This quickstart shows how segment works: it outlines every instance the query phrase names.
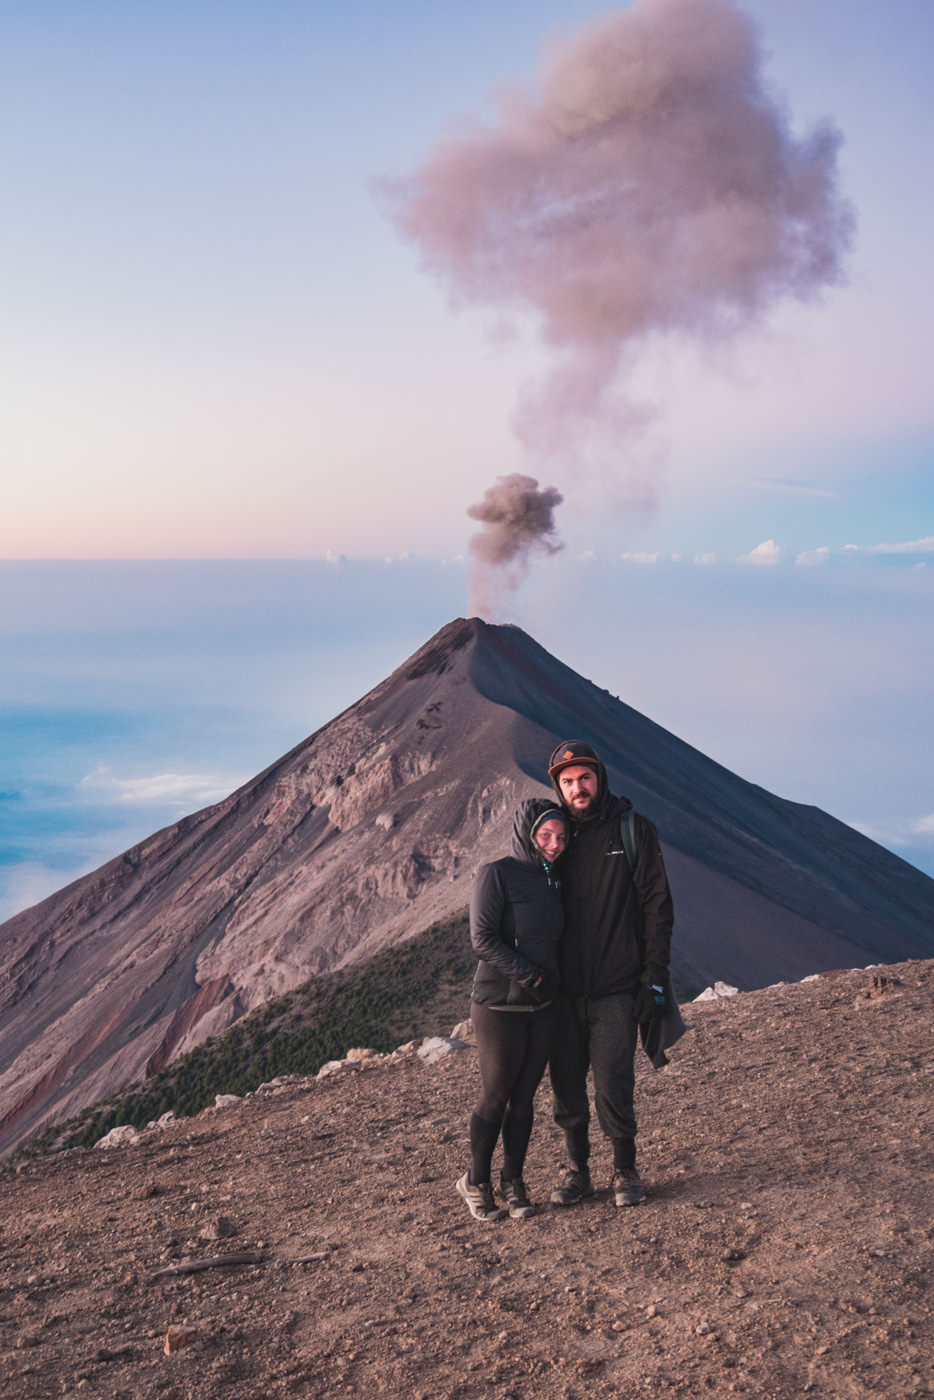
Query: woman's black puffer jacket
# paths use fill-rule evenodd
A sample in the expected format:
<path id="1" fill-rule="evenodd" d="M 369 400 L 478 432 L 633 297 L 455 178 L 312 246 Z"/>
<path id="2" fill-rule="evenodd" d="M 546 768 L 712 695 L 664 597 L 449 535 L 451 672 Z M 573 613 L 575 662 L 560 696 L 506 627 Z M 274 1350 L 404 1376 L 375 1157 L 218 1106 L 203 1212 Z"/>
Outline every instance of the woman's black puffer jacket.
<path id="1" fill-rule="evenodd" d="M 530 835 L 532 827 L 543 814 L 556 808 L 554 800 L 533 797 L 522 802 L 517 810 L 513 826 L 512 855 L 481 866 L 475 879 L 470 908 L 471 945 L 480 958 L 471 995 L 480 1005 L 530 1010 L 545 1003 L 541 988 L 535 993 L 529 988 L 543 972 L 553 995 L 557 987 L 557 944 L 564 927 L 560 883 Z"/>

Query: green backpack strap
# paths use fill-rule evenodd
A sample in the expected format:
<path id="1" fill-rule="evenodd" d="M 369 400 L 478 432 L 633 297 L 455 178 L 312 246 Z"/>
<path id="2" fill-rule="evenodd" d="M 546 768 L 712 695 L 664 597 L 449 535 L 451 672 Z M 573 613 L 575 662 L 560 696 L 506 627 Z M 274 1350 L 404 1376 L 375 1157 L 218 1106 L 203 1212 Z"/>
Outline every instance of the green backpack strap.
<path id="1" fill-rule="evenodd" d="M 635 830 L 635 811 L 631 806 L 628 811 L 620 816 L 620 838 L 631 870 L 635 871 L 637 860 L 637 850 Z"/>

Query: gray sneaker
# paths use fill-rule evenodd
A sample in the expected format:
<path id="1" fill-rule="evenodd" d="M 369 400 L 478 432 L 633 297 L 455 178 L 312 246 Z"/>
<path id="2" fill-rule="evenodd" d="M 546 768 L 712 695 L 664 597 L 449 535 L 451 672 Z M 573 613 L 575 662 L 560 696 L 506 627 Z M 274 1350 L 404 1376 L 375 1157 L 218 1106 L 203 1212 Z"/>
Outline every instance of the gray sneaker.
<path id="1" fill-rule="evenodd" d="M 525 1219 L 535 1214 L 535 1207 L 529 1198 L 525 1184 L 522 1178 L 506 1179 L 501 1176 L 500 1181 L 499 1192 L 506 1204 L 509 1215 L 512 1219 Z"/>
<path id="2" fill-rule="evenodd" d="M 572 1165 L 565 1171 L 559 1184 L 551 1193 L 551 1202 L 556 1205 L 569 1206 L 576 1205 L 584 1198 L 594 1195 L 594 1189 L 588 1165 L 579 1168 Z"/>
<path id="3" fill-rule="evenodd" d="M 614 1174 L 612 1186 L 615 1198 L 615 1204 L 620 1207 L 627 1206 L 633 1206 L 643 1203 L 646 1199 L 646 1193 L 638 1172 L 634 1167 L 630 1169 L 618 1170 Z"/>
<path id="4" fill-rule="evenodd" d="M 503 1219 L 507 1214 L 506 1210 L 497 1206 L 494 1200 L 492 1188 L 489 1182 L 471 1185 L 468 1179 L 469 1173 L 465 1173 L 456 1183 L 456 1189 L 466 1203 L 471 1214 L 476 1219 L 490 1223 Z"/>

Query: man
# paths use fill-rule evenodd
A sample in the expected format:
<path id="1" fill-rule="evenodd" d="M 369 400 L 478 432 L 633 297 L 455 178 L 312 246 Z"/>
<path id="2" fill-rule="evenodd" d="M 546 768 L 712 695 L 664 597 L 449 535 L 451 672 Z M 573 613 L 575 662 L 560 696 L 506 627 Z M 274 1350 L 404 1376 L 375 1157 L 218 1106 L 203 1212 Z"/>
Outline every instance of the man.
<path id="1" fill-rule="evenodd" d="M 555 1002 L 557 1019 L 550 1071 L 556 1121 L 565 1133 L 570 1165 L 550 1198 L 555 1205 L 571 1206 L 594 1193 L 590 1172 L 588 1068 L 594 1072 L 594 1107 L 603 1132 L 612 1142 L 614 1167 L 613 1188 L 616 1206 L 633 1206 L 645 1201 L 645 1191 L 635 1165 L 634 1060 L 639 1025 L 663 1017 L 670 990 L 668 971 L 673 914 L 671 897 L 656 829 L 626 798 L 610 794 L 605 767 L 589 743 L 574 739 L 558 745 L 551 757 L 548 773 L 570 820 L 573 832 L 562 862 L 566 930 L 559 950 L 564 993 Z M 635 838 L 634 867 L 627 853 L 627 823 Z"/>

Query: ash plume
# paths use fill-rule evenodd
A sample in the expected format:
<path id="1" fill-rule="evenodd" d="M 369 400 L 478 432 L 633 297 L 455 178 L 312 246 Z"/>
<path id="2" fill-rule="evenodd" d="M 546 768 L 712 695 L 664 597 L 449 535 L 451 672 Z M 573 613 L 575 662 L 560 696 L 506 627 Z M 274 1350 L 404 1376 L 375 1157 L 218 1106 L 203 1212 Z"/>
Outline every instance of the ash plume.
<path id="1" fill-rule="evenodd" d="M 512 428 L 528 448 L 549 454 L 573 451 L 584 430 L 625 437 L 633 409 L 617 389 L 640 346 L 651 337 L 674 335 L 699 341 L 730 339 L 759 322 L 783 298 L 806 300 L 843 279 L 843 260 L 853 231 L 853 211 L 837 190 L 836 165 L 841 136 L 829 121 L 798 138 L 782 102 L 763 80 L 757 30 L 731 0 L 637 0 L 631 9 L 610 14 L 552 52 L 536 94 L 515 89 L 500 97 L 497 122 L 439 141 L 412 177 L 382 185 L 392 219 L 421 251 L 424 266 L 447 284 L 453 304 L 487 304 L 498 317 L 531 312 L 555 365 L 544 381 L 521 391 Z"/>
<path id="2" fill-rule="evenodd" d="M 484 494 L 482 501 L 468 508 L 467 515 L 483 526 L 470 539 L 470 612 L 494 621 L 501 608 L 504 593 L 515 591 L 527 572 L 531 556 L 536 552 L 555 554 L 562 546 L 556 539 L 553 511 L 564 499 L 554 487 L 541 488 L 535 478 L 519 473 L 499 477 Z"/>

